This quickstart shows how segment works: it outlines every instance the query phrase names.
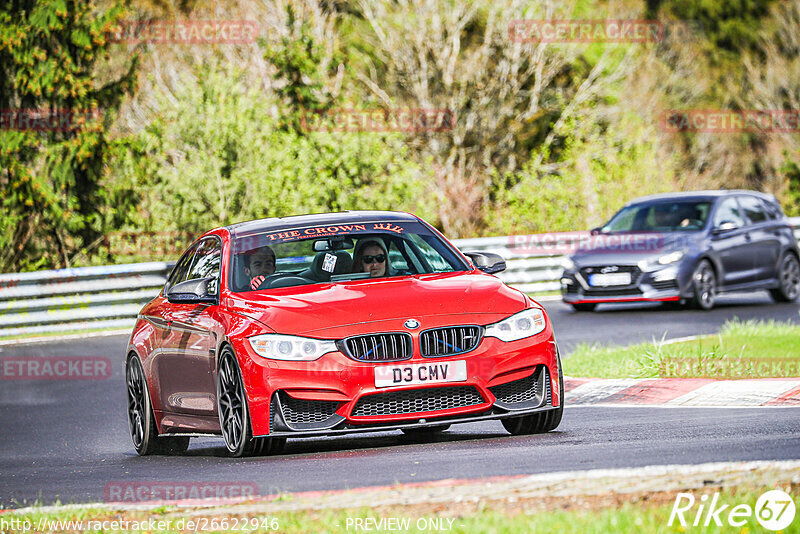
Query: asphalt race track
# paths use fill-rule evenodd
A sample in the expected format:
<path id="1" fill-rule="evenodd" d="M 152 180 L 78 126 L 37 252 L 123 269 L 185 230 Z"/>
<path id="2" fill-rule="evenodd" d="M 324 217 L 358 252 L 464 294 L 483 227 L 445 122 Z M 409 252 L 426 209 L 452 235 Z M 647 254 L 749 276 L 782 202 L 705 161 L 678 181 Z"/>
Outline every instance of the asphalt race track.
<path id="1" fill-rule="evenodd" d="M 284 491 L 321 490 L 456 478 L 529 474 L 571 470 L 730 461 L 800 459 L 800 408 L 737 408 L 567 407 L 560 429 L 546 435 L 510 437 L 497 421 L 457 425 L 433 440 L 420 442 L 395 431 L 347 437 L 290 440 L 283 455 L 244 459 L 227 459 L 221 439 L 194 439 L 187 457 L 137 457 L 130 442 L 126 421 L 123 358 L 127 339 L 123 335 L 0 347 L 0 357 L 83 356 L 108 356 L 113 362 L 112 377 L 102 380 L 62 381 L 0 380 L 0 509 L 34 503 L 103 501 L 106 485 L 117 482 L 220 482 L 257 484 L 261 496 Z M 721 297 L 718 308 L 710 312 L 665 310 L 653 305 L 607 305 L 592 313 L 576 313 L 558 301 L 545 302 L 565 355 L 580 341 L 623 344 L 715 332 L 729 318 L 800 321 L 798 304 L 773 304 L 764 293 Z"/>

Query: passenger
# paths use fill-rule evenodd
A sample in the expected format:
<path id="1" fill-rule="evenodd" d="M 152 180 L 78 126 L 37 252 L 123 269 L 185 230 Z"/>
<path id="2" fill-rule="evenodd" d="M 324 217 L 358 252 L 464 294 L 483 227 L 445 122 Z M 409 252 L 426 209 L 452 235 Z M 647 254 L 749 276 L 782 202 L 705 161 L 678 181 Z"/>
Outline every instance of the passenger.
<path id="1" fill-rule="evenodd" d="M 387 276 L 388 272 L 388 255 L 387 250 L 383 242 L 380 238 L 368 238 L 359 242 L 355 249 L 353 265 L 353 272 L 369 272 L 371 278 Z"/>
<path id="2" fill-rule="evenodd" d="M 247 277 L 250 278 L 250 288 L 255 291 L 264 280 L 268 276 L 275 273 L 276 269 L 276 257 L 274 251 L 268 246 L 264 246 L 244 253 L 244 271 Z"/>

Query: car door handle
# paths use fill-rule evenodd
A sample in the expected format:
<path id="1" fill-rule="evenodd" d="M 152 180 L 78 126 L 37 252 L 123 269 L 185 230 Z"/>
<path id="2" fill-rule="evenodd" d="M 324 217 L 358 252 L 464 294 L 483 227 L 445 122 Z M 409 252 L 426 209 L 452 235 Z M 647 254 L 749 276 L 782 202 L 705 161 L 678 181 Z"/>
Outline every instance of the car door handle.
<path id="1" fill-rule="evenodd" d="M 749 233 L 745 233 L 745 240 L 749 242 L 750 240 L 751 242 L 751 237 Z"/>

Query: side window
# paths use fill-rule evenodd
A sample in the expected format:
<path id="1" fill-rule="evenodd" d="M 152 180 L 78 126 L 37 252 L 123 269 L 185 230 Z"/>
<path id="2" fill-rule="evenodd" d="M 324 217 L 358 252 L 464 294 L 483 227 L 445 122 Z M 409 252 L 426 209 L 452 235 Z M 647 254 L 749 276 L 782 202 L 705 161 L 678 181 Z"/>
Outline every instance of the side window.
<path id="1" fill-rule="evenodd" d="M 742 196 L 738 199 L 744 213 L 750 221 L 751 223 L 756 224 L 766 221 L 767 217 L 766 213 L 759 199 L 751 196 Z"/>
<path id="2" fill-rule="evenodd" d="M 200 242 L 196 252 L 194 256 L 194 260 L 188 272 L 186 279 L 190 280 L 209 277 L 214 277 L 215 279 L 219 277 L 221 261 L 221 245 L 216 238 L 207 238 Z"/>
<path id="3" fill-rule="evenodd" d="M 761 201 L 767 215 L 768 219 L 773 220 L 782 218 L 782 212 L 779 205 L 773 203 L 762 199 Z"/>
<path id="4" fill-rule="evenodd" d="M 722 199 L 717 209 L 714 219 L 714 227 L 718 226 L 723 223 L 733 223 L 740 227 L 745 225 L 745 221 L 741 214 L 738 204 L 735 197 Z"/>
<path id="5" fill-rule="evenodd" d="M 173 269 L 168 279 L 164 289 L 164 292 L 168 291 L 170 287 L 187 279 L 187 275 L 197 247 L 197 244 L 188 249 L 179 260 Z"/>
<path id="6" fill-rule="evenodd" d="M 423 237 L 418 234 L 409 234 L 410 238 L 417 246 L 433 272 L 449 272 L 455 270 Z"/>

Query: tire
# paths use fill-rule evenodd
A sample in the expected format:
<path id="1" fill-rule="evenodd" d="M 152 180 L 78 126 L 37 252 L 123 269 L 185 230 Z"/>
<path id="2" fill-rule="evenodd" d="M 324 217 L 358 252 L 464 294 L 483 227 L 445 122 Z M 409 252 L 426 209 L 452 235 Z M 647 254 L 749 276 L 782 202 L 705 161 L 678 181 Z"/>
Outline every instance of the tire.
<path id="1" fill-rule="evenodd" d="M 513 435 L 520 435 L 544 433 L 554 430 L 559 426 L 563 416 L 564 397 L 563 373 L 559 354 L 558 359 L 558 378 L 559 396 L 560 402 L 558 407 L 554 409 L 525 416 L 512 418 L 502 419 L 501 421 L 506 431 Z"/>
<path id="2" fill-rule="evenodd" d="M 183 436 L 158 436 L 158 430 L 156 425 L 150 396 L 142 365 L 138 357 L 132 354 L 128 359 L 126 366 L 126 379 L 129 432 L 136 452 L 141 456 L 156 454 L 176 455 L 185 453 L 188 448 L 190 438 Z"/>
<path id="3" fill-rule="evenodd" d="M 782 259 L 780 265 L 778 274 L 779 288 L 769 290 L 771 297 L 777 302 L 794 302 L 800 295 L 800 263 L 795 255 L 788 253 Z"/>
<path id="4" fill-rule="evenodd" d="M 427 427 L 417 428 L 400 429 L 405 435 L 413 437 L 426 437 L 432 435 L 438 434 L 445 431 L 450 428 L 451 424 L 445 424 L 441 425 Z"/>
<path id="5" fill-rule="evenodd" d="M 253 437 L 249 414 L 249 410 L 240 370 L 234 354 L 230 348 L 226 347 L 221 353 L 217 381 L 217 405 L 220 422 L 220 428 L 227 451 L 231 457 L 243 457 L 267 454 L 276 454 L 282 451 L 286 442 L 286 438 Z"/>
<path id="6" fill-rule="evenodd" d="M 717 282 L 715 272 L 710 262 L 704 259 L 699 263 L 692 276 L 693 300 L 693 305 L 698 309 L 706 311 L 710 310 L 714 307 L 717 291 Z"/>
<path id="7" fill-rule="evenodd" d="M 574 303 L 570 306 L 577 312 L 591 312 L 596 308 L 597 304 L 595 303 Z"/>

